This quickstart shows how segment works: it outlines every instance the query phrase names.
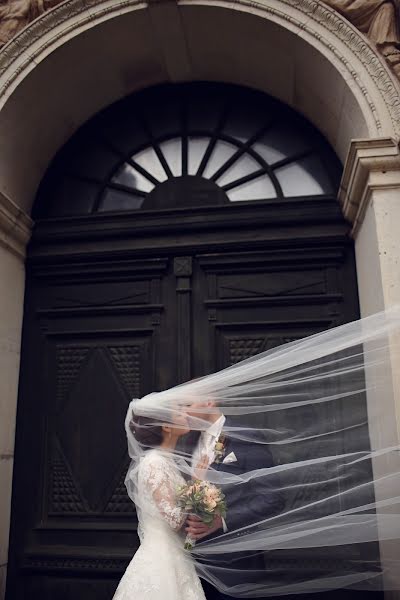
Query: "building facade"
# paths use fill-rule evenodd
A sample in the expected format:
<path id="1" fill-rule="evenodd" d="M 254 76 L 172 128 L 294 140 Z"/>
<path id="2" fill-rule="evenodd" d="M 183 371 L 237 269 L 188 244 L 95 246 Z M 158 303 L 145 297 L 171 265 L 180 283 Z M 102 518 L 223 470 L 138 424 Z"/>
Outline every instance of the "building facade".
<path id="1" fill-rule="evenodd" d="M 150 0 L 72 0 L 50 2 L 29 1 L 0 4 L 0 312 L 0 597 L 11 597 L 109 598 L 135 541 L 132 510 L 122 488 L 126 460 L 120 426 L 128 399 L 220 368 L 279 343 L 367 315 L 400 302 L 400 59 L 398 6 L 391 1 L 241 0 Z M 400 434 L 400 364 L 393 354 L 391 384 L 384 399 L 367 397 L 367 405 L 384 401 L 393 444 Z M 84 408 L 85 398 L 96 407 L 100 416 L 94 432 Z M 399 553 L 395 544 L 380 543 L 381 562 Z M 379 431 L 370 431 L 374 448 L 383 443 Z M 87 475 L 93 465 L 105 473 L 103 479 Z M 375 476 L 381 475 L 385 466 L 376 464 Z"/>

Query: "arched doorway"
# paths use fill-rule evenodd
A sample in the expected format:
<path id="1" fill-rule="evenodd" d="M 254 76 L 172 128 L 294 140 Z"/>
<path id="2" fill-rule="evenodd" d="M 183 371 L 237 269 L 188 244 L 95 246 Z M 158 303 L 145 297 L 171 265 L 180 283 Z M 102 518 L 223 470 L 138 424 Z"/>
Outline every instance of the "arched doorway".
<path id="1" fill-rule="evenodd" d="M 19 403 L 8 597 L 18 599 L 25 597 L 90 599 L 109 598 L 137 543 L 134 512 L 122 485 L 128 461 L 122 424 L 127 404 L 131 398 L 210 372 L 276 345 L 357 318 L 358 307 L 353 245 L 336 199 L 341 169 L 338 160 L 321 135 L 312 126 L 287 107 L 265 95 L 245 88 L 219 84 L 195 83 L 157 86 L 112 105 L 81 128 L 55 159 L 42 184 L 34 209 L 35 229 L 29 251 Z"/>

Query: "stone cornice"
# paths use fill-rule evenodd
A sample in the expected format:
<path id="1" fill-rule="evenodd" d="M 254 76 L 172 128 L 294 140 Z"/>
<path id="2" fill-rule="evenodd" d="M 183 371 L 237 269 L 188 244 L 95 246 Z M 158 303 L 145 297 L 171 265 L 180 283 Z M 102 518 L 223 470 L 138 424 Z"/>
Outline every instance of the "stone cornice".
<path id="1" fill-rule="evenodd" d="M 27 214 L 19 208 L 1 192 L 0 194 L 0 244 L 21 258 L 25 258 L 26 246 L 30 239 L 33 222 Z"/>
<path id="2" fill-rule="evenodd" d="M 364 140 L 353 140 L 350 146 L 343 173 L 339 194 L 339 202 L 341 203 L 344 216 L 353 224 L 352 236 L 355 236 L 362 222 L 372 194 L 373 190 L 395 189 L 399 190 L 399 202 L 400 200 L 400 154 L 398 142 L 390 137 Z"/>

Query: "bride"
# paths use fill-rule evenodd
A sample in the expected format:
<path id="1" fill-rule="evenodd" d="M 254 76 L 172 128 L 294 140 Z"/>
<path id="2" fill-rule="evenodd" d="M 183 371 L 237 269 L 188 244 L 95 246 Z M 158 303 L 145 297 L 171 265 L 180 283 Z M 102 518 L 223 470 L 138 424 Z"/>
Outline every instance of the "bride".
<path id="1" fill-rule="evenodd" d="M 138 516 L 138 531 L 141 544 L 121 580 L 114 596 L 114 600 L 205 600 L 204 593 L 190 556 L 184 549 L 184 538 L 182 533 L 187 515 L 176 504 L 176 489 L 186 482 L 178 469 L 173 458 L 173 453 L 180 438 L 189 432 L 185 415 L 175 419 L 172 425 L 156 425 L 151 418 L 130 415 L 127 433 L 131 444 L 137 442 L 138 447 L 146 448 L 134 470 L 128 473 L 130 485 L 134 488 L 135 500 Z M 200 460 L 198 468 L 203 468 Z"/>

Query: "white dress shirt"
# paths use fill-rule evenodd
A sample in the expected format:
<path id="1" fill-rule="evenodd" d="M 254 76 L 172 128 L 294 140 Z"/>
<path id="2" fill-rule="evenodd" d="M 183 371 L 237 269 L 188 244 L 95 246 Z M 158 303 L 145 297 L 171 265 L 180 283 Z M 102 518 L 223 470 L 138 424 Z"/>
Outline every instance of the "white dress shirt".
<path id="1" fill-rule="evenodd" d="M 215 461 L 215 445 L 221 433 L 226 420 L 226 416 L 222 415 L 213 423 L 212 423 L 208 429 L 202 432 L 199 440 L 197 446 L 194 451 L 192 461 L 192 467 L 195 468 L 203 457 L 207 456 L 210 465 Z"/>
<path id="2" fill-rule="evenodd" d="M 192 459 L 192 467 L 194 470 L 204 456 L 208 457 L 210 465 L 215 461 L 215 445 L 221 433 L 226 420 L 226 416 L 222 415 L 213 423 L 212 423 L 208 429 L 202 432 L 198 444 L 194 451 Z M 225 520 L 222 517 L 223 531 L 227 533 L 228 529 Z"/>

